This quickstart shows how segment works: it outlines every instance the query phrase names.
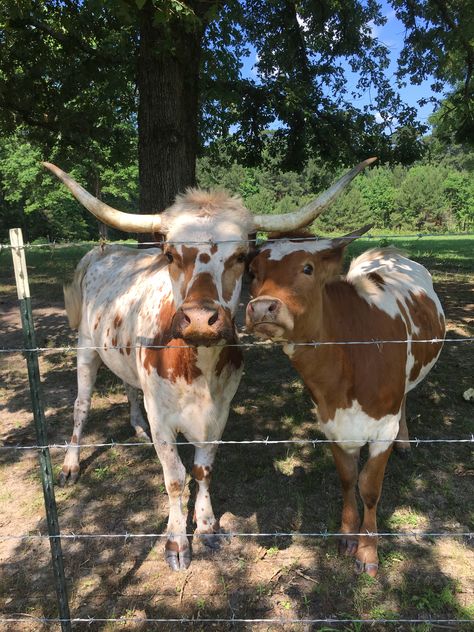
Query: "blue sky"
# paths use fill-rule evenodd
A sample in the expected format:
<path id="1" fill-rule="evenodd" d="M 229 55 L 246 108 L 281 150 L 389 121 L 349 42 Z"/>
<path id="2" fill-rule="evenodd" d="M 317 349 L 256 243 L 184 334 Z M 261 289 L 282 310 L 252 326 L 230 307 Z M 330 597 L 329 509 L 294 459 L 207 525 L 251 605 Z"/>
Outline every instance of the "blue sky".
<path id="1" fill-rule="evenodd" d="M 373 33 L 380 41 L 386 45 L 390 53 L 391 63 L 388 73 L 389 77 L 394 75 L 397 67 L 397 58 L 403 46 L 405 27 L 396 17 L 394 10 L 386 1 L 381 1 L 382 13 L 387 19 L 385 26 L 373 26 Z M 420 85 L 411 85 L 407 78 L 407 86 L 399 90 L 402 97 L 407 104 L 414 107 L 417 111 L 418 120 L 427 124 L 427 119 L 434 110 L 434 106 L 431 102 L 421 107 L 416 103 L 419 99 L 428 97 L 433 94 L 430 85 L 433 81 L 429 78 Z M 250 57 L 243 59 L 242 75 L 256 78 L 256 73 L 254 66 L 257 58 L 256 51 L 251 49 Z M 361 107 L 370 103 L 370 94 L 368 93 L 354 103 Z M 347 66 L 347 76 L 349 85 L 355 85 L 357 78 Z"/>

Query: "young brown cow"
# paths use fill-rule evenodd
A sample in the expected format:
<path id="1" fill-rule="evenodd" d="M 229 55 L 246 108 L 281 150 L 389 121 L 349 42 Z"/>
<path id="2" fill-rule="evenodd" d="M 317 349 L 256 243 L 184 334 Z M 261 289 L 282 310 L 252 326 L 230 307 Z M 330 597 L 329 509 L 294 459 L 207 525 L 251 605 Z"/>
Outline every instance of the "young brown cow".
<path id="1" fill-rule="evenodd" d="M 341 537 L 340 550 L 356 556 L 356 570 L 375 576 L 378 569 L 376 509 L 380 497 L 385 468 L 395 438 L 408 439 L 405 417 L 405 395 L 424 378 L 437 360 L 442 346 L 441 342 L 416 342 L 420 340 L 443 338 L 445 330 L 443 310 L 433 288 L 430 274 L 424 267 L 410 260 L 394 249 L 369 250 L 353 261 L 346 277 L 339 276 L 344 246 L 365 232 L 366 227 L 344 238 L 329 240 L 299 239 L 268 242 L 252 262 L 251 269 L 255 276 L 252 286 L 252 298 L 247 308 L 247 328 L 258 336 L 285 341 L 284 349 L 312 395 L 321 429 L 331 442 L 331 449 L 343 488 L 342 533 L 366 535 Z M 337 345 L 305 346 L 294 343 L 361 341 L 406 341 L 408 342 L 359 345 Z M 360 448 L 370 442 L 368 460 L 358 475 L 358 460 Z M 357 480 L 364 507 L 364 517 L 361 525 L 355 494 Z"/>

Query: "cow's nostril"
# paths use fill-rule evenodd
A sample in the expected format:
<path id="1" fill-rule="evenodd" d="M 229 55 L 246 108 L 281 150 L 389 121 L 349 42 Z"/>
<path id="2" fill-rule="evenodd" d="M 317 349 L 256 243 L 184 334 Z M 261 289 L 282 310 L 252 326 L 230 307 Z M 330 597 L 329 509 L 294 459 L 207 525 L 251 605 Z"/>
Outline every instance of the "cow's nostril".
<path id="1" fill-rule="evenodd" d="M 211 326 L 217 322 L 219 316 L 218 311 L 215 311 L 213 315 L 209 318 L 208 323 L 209 326 Z"/>
<path id="2" fill-rule="evenodd" d="M 274 312 L 277 308 L 277 303 L 274 301 L 269 305 L 268 310 L 270 312 Z"/>
<path id="3" fill-rule="evenodd" d="M 189 316 L 187 315 L 185 311 L 182 311 L 183 319 L 187 324 L 190 324 L 191 322 L 191 320 Z"/>

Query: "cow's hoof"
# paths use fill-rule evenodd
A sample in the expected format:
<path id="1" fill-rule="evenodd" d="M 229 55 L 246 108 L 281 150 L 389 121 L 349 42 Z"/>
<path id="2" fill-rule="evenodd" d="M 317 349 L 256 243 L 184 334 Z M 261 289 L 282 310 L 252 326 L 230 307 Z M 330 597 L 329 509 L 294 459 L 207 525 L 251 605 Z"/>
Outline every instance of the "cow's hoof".
<path id="1" fill-rule="evenodd" d="M 191 560 L 191 552 L 189 546 L 181 550 L 176 542 L 168 540 L 165 549 L 165 559 L 172 571 L 179 571 L 186 570 L 190 566 Z"/>
<path id="2" fill-rule="evenodd" d="M 377 575 L 379 564 L 377 563 L 373 563 L 363 562 L 357 559 L 355 561 L 355 571 L 357 575 L 364 573 L 368 574 L 369 576 L 374 577 Z"/>
<path id="3" fill-rule="evenodd" d="M 338 544 L 338 551 L 340 555 L 353 555 L 357 552 L 358 546 L 358 540 L 353 538 L 345 537 L 340 537 Z"/>
<path id="4" fill-rule="evenodd" d="M 58 481 L 60 487 L 70 486 L 75 484 L 79 477 L 79 467 L 75 468 L 68 468 L 64 466 L 60 473 Z"/>

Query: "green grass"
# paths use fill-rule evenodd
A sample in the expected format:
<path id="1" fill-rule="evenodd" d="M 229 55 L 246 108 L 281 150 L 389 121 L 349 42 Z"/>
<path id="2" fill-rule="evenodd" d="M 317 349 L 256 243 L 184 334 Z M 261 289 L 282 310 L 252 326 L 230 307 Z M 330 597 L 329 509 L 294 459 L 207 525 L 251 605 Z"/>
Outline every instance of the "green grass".
<path id="1" fill-rule="evenodd" d="M 409 238 L 401 236 L 388 240 L 375 237 L 371 239 L 359 239 L 348 247 L 348 254 L 352 257 L 357 256 L 367 249 L 378 247 L 394 246 L 406 252 L 409 256 L 431 269 L 463 272 L 472 270 L 472 262 L 474 250 L 474 236 L 450 237 Z"/>
<path id="2" fill-rule="evenodd" d="M 361 238 L 348 247 L 348 258 L 357 256 L 369 248 L 393 245 L 403 250 L 411 257 L 435 271 L 440 270 L 467 272 L 472 268 L 472 259 L 474 251 L 474 236 L 414 238 L 401 235 L 389 240 L 375 236 L 369 239 Z M 90 249 L 90 245 L 56 248 L 33 248 L 25 250 L 32 293 L 33 297 L 46 291 L 53 301 L 61 298 L 61 287 L 64 282 L 71 279 L 75 267 L 82 256 Z M 14 283 L 10 250 L 0 251 L 0 291 L 8 291 Z"/>

